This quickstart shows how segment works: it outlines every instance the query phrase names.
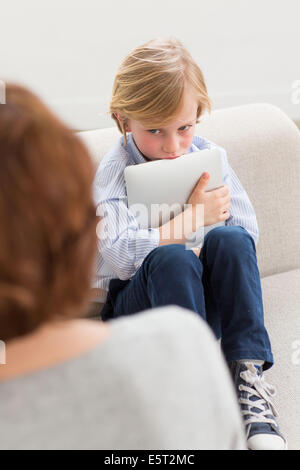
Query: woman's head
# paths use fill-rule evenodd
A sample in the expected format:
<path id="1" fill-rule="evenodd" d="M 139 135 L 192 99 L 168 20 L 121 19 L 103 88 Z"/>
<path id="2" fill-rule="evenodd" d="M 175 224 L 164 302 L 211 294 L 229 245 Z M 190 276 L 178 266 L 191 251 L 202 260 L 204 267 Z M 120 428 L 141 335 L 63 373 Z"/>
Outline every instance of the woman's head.
<path id="1" fill-rule="evenodd" d="M 86 148 L 76 136 L 48 110 L 38 97 L 22 87 L 8 84 L 6 88 L 6 104 L 0 105 L 0 218 L 1 222 L 0 239 L 0 334 L 2 341 L 31 332 L 43 323 L 57 319 L 62 319 L 81 315 L 86 307 L 96 246 L 96 231 L 97 217 L 92 195 L 92 185 L 94 174 L 94 168 Z"/>
<path id="2" fill-rule="evenodd" d="M 196 107 L 195 122 L 206 109 L 210 110 L 211 106 L 202 72 L 189 53 L 177 39 L 155 39 L 137 48 L 125 58 L 119 69 L 115 78 L 110 109 L 113 118 L 117 123 L 119 129 L 123 134 L 126 142 L 126 131 L 130 131 L 130 120 L 137 121 L 146 129 L 159 129 L 167 126 L 175 121 L 184 105 L 184 101 L 187 96 L 193 97 Z"/>

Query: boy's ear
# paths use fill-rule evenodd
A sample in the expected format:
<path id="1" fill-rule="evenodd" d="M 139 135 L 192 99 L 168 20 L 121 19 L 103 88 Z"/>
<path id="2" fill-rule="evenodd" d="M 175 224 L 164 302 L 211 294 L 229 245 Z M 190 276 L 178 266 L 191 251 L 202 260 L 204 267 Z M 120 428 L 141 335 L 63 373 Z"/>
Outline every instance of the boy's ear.
<path id="1" fill-rule="evenodd" d="M 114 116 L 118 119 L 119 123 L 122 124 L 122 119 L 120 115 L 118 113 L 114 112 Z"/>
<path id="2" fill-rule="evenodd" d="M 130 128 L 129 124 L 128 119 L 124 118 L 120 115 L 118 113 L 114 113 L 115 116 L 118 120 L 122 128 L 124 125 L 125 131 L 130 132 Z"/>

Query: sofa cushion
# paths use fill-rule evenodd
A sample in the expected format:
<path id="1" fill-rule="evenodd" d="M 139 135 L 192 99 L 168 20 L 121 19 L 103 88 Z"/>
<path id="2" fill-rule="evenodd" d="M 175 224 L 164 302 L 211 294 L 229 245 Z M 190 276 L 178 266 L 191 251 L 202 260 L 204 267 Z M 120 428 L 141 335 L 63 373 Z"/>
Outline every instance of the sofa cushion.
<path id="1" fill-rule="evenodd" d="M 262 287 L 265 316 L 265 322 L 270 338 L 272 346 L 274 358 L 274 366 L 265 373 L 266 380 L 275 385 L 277 389 L 278 393 L 274 400 L 277 409 L 279 413 L 278 422 L 288 439 L 289 449 L 300 449 L 300 307 L 300 269 L 290 271 L 266 277 L 262 279 Z"/>

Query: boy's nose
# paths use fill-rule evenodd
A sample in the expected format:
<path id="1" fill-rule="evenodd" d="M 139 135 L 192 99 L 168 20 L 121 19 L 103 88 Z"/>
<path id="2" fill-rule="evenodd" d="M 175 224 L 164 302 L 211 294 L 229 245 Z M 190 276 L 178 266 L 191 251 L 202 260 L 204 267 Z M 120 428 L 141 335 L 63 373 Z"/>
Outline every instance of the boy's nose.
<path id="1" fill-rule="evenodd" d="M 178 149 L 179 151 L 179 143 L 177 139 L 178 138 L 170 137 L 164 141 L 163 146 L 163 151 L 167 154 L 169 154 L 173 156 L 177 155 Z"/>

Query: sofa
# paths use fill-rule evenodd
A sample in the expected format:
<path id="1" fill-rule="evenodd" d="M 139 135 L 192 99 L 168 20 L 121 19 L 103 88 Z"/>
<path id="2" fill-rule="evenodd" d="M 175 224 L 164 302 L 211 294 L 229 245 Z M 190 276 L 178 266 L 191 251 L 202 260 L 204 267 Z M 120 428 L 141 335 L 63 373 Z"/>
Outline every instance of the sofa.
<path id="1" fill-rule="evenodd" d="M 196 134 L 203 136 L 225 148 L 227 152 L 229 163 L 236 173 L 248 194 L 256 212 L 260 235 L 257 247 L 257 258 L 261 278 L 266 326 L 270 335 L 275 361 L 275 365 L 265 373 L 266 380 L 276 386 L 278 393 L 274 400 L 279 415 L 277 419 L 288 440 L 289 449 L 300 449 L 300 132 L 292 120 L 278 108 L 270 104 L 258 103 L 213 111 L 210 115 L 206 115 L 196 127 Z M 87 146 L 97 166 L 102 157 L 121 135 L 116 128 L 82 131 L 78 134 Z M 93 300 L 93 312 L 99 315 L 101 308 L 96 296 Z"/>

